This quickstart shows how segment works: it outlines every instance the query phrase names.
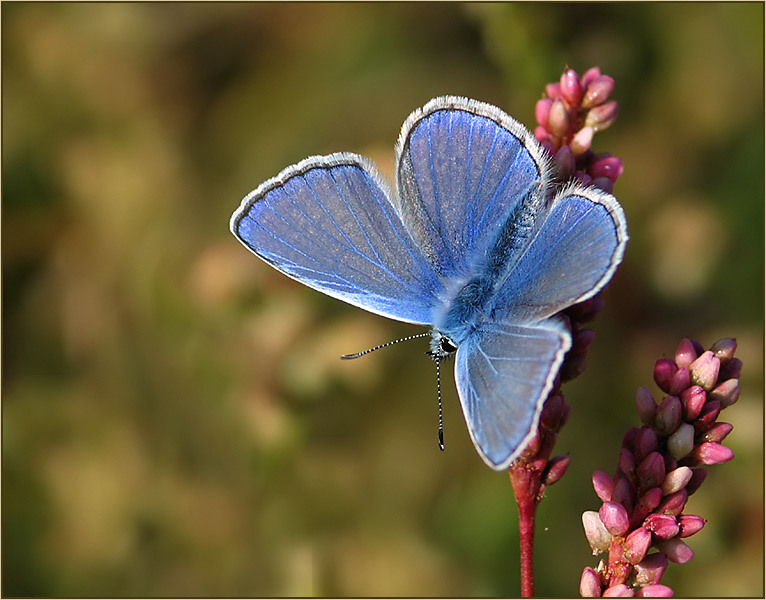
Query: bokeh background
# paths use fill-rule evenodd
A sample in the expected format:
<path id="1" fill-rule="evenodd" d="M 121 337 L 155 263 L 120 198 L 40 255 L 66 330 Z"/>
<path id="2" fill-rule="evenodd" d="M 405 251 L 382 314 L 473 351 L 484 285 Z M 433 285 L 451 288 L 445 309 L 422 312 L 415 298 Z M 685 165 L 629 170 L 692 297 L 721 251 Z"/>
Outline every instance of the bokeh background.
<path id="1" fill-rule="evenodd" d="M 519 591 L 516 510 L 507 475 L 488 470 L 470 444 L 449 374 L 445 379 L 446 453 L 437 450 L 435 375 L 421 340 L 344 363 L 337 356 L 419 331 L 363 312 L 293 283 L 250 255 L 228 232 L 228 218 L 248 191 L 302 157 L 344 150 L 367 154 L 390 174 L 395 140 L 405 116 L 435 95 L 458 93 L 496 104 L 532 128 L 535 101 L 567 64 L 581 73 L 594 64 L 615 78 L 621 118 L 593 144 L 622 158 L 626 169 L 615 190 L 627 213 L 631 237 L 625 261 L 608 290 L 587 372 L 564 388 L 573 411 L 556 449 L 573 457 L 569 474 L 549 491 L 538 513 L 537 594 L 545 596 L 576 596 L 582 567 L 597 564 L 582 533 L 580 513 L 600 506 L 589 482 L 593 469 L 613 471 L 623 433 L 637 421 L 632 404 L 637 385 L 651 387 L 654 359 L 671 355 L 683 335 L 711 344 L 720 337 L 736 336 L 743 365 L 741 400 L 724 415 L 735 427 L 727 442 L 737 454 L 733 462 L 715 467 L 687 508 L 710 521 L 690 542 L 697 555 L 688 565 L 671 565 L 664 580 L 683 596 L 763 596 L 764 9 L 762 4 L 302 4 L 6 3 L 2 4 L 2 453 L 2 593 L 6 596 L 291 596 L 298 595 L 515 596 Z"/>

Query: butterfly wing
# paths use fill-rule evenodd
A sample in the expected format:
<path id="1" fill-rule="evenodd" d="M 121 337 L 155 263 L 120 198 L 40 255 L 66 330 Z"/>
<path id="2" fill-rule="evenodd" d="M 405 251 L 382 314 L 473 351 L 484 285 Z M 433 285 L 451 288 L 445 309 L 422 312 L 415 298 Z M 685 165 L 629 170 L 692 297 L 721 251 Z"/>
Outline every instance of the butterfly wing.
<path id="1" fill-rule="evenodd" d="M 242 243 L 263 260 L 285 274 L 314 289 L 374 313 L 402 321 L 423 324 L 431 324 L 431 307 L 441 285 L 429 261 L 408 232 L 391 201 L 385 185 L 377 176 L 375 168 L 362 157 L 345 153 L 321 157 L 312 157 L 286 169 L 276 177 L 265 182 L 245 198 L 231 220 L 231 230 Z"/>
<path id="2" fill-rule="evenodd" d="M 398 209 L 406 225 L 441 275 L 464 277 L 472 274 L 488 249 L 492 247 L 516 208 L 531 196 L 543 198 L 538 192 L 546 184 L 549 168 L 540 146 L 527 129 L 496 107 L 469 99 L 456 97 L 439 97 L 415 112 L 405 121 L 397 146 L 397 171 Z"/>
<path id="3" fill-rule="evenodd" d="M 495 319 L 519 323 L 533 323 L 546 318 L 567 307 L 592 297 L 610 280 L 622 259 L 628 237 L 624 212 L 614 197 L 594 188 L 572 186 L 563 191 L 554 201 L 552 207 L 524 252 L 508 265 L 497 286 L 498 291 L 493 301 L 491 313 Z"/>
<path id="4" fill-rule="evenodd" d="M 506 469 L 518 456 L 535 433 L 542 406 L 553 384 L 564 356 L 571 344 L 570 334 L 562 324 L 553 319 L 534 326 L 503 324 L 488 325 L 467 338 L 459 347 L 456 355 L 455 376 L 461 404 L 471 438 L 479 454 L 490 467 L 497 470 Z"/>

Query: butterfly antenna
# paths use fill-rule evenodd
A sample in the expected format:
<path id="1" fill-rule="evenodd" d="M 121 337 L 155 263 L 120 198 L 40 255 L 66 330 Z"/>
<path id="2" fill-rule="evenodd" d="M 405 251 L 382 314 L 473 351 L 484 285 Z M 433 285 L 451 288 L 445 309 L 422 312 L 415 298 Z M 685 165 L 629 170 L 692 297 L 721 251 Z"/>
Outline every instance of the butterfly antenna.
<path id="1" fill-rule="evenodd" d="M 405 337 L 382 344 L 364 351 L 351 354 L 342 355 L 340 358 L 343 360 L 348 360 L 358 358 L 377 350 L 391 346 L 398 343 L 420 338 L 431 336 L 431 332 L 425 332 Z"/>
<path id="2" fill-rule="evenodd" d="M 444 439 L 443 414 L 442 411 L 442 400 L 440 380 L 440 360 L 436 359 L 437 381 L 438 414 L 438 441 L 441 452 L 445 450 Z"/>

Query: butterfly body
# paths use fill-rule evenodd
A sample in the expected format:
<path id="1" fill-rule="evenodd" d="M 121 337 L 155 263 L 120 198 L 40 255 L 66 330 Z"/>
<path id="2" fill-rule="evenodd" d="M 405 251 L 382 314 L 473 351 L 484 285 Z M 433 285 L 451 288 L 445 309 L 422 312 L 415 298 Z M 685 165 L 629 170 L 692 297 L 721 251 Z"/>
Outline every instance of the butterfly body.
<path id="1" fill-rule="evenodd" d="M 529 131 L 496 107 L 463 98 L 444 97 L 433 100 L 406 119 L 396 150 L 396 186 L 394 192 L 365 158 L 346 153 L 306 159 L 268 180 L 246 197 L 231 219 L 232 232 L 255 254 L 287 275 L 322 292 L 389 318 L 432 327 L 431 355 L 438 359 L 455 354 L 456 384 L 471 438 L 484 461 L 495 469 L 506 468 L 533 435 L 541 408 L 572 339 L 556 313 L 595 294 L 608 282 L 622 258 L 627 235 L 623 212 L 614 197 L 594 189 L 573 185 L 558 190 L 551 185 L 551 167 L 545 153 Z"/>

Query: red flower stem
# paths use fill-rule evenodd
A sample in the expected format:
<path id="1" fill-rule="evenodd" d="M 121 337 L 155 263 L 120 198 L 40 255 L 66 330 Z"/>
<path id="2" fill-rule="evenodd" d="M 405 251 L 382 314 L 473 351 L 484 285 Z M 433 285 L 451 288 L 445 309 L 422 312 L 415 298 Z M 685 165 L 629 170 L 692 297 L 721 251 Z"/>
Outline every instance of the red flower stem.
<path id="1" fill-rule="evenodd" d="M 523 461 L 519 461 L 511 466 L 509 473 L 516 499 L 519 515 L 520 560 L 521 576 L 521 597 L 529 598 L 534 596 L 534 548 L 535 514 L 537 506 L 537 497 L 538 485 L 535 485 L 534 478 Z"/>

